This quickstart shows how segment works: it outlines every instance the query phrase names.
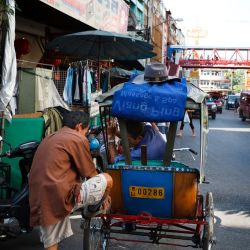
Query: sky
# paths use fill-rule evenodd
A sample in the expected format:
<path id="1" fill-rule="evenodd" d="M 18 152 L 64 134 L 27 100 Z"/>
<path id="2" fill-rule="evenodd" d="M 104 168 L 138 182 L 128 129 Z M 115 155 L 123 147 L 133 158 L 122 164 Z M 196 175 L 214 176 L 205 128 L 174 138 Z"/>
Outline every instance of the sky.
<path id="1" fill-rule="evenodd" d="M 191 34 L 193 29 L 200 30 L 200 34 L 202 34 L 206 37 L 199 38 L 198 45 L 202 46 L 233 47 L 250 47 L 250 0 L 164 0 L 165 7 L 170 10 L 174 19 L 178 19 L 182 18 L 183 22 L 177 22 L 177 26 L 181 29 L 185 37 L 185 45 L 195 45 L 195 39 L 187 36 Z"/>

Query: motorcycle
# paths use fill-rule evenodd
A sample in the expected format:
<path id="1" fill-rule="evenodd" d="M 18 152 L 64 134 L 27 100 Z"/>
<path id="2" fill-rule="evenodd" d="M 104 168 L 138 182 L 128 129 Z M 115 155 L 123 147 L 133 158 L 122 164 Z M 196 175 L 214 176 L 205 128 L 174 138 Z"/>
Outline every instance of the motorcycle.
<path id="1" fill-rule="evenodd" d="M 0 141 L 1 141 L 9 146 L 9 150 L 7 152 L 0 155 L 0 158 L 13 158 L 22 157 L 19 161 L 19 167 L 21 174 L 22 181 L 21 184 L 21 189 L 17 190 L 11 186 L 11 167 L 8 163 L 0 162 L 0 190 L 1 194 L 0 201 L 0 238 L 4 239 L 12 237 L 16 237 L 17 235 L 31 231 L 32 229 L 29 222 L 29 199 L 28 176 L 34 155 L 39 143 L 38 141 L 31 141 L 20 144 L 19 146 L 13 149 L 10 144 L 6 142 L 0 136 Z"/>

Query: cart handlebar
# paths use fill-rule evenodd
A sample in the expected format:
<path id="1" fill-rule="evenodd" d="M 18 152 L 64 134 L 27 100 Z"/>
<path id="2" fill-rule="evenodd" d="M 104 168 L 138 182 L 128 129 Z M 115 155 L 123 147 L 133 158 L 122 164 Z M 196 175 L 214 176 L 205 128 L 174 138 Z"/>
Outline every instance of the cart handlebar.
<path id="1" fill-rule="evenodd" d="M 177 149 L 173 149 L 173 152 L 188 151 L 195 155 L 198 155 L 198 152 L 190 148 L 175 148 Z"/>

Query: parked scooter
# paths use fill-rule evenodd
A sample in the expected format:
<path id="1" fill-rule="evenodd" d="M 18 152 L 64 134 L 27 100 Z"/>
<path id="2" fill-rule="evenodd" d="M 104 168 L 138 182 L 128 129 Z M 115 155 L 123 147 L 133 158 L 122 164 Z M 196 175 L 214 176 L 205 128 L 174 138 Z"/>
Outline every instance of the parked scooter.
<path id="1" fill-rule="evenodd" d="M 6 142 L 0 136 L 0 141 L 2 141 L 8 145 L 9 149 L 7 152 L 0 155 L 1 158 L 13 158 L 22 157 L 19 161 L 19 166 L 22 178 L 21 189 L 18 191 L 11 186 L 11 167 L 8 163 L 0 162 L 0 226 L 0 239 L 6 239 L 11 237 L 15 237 L 21 233 L 25 233 L 31 231 L 32 229 L 29 224 L 29 199 L 28 176 L 31 166 L 34 155 L 37 148 L 40 142 L 35 141 L 31 141 L 21 144 L 13 150 L 10 144 Z"/>

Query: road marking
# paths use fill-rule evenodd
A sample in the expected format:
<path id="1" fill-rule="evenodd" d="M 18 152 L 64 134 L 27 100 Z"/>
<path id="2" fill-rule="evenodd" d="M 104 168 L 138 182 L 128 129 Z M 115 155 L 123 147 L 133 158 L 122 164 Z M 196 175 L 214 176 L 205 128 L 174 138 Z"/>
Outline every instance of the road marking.
<path id="1" fill-rule="evenodd" d="M 241 228 L 250 229 L 250 218 L 248 212 L 241 211 L 239 212 L 235 212 L 230 210 L 224 211 L 215 210 L 215 216 L 219 218 L 221 221 L 221 225 L 223 226 L 237 228 Z"/>
<path id="2" fill-rule="evenodd" d="M 224 131 L 229 132 L 250 132 L 250 128 L 211 128 L 210 126 L 209 130 L 211 130 Z"/>

